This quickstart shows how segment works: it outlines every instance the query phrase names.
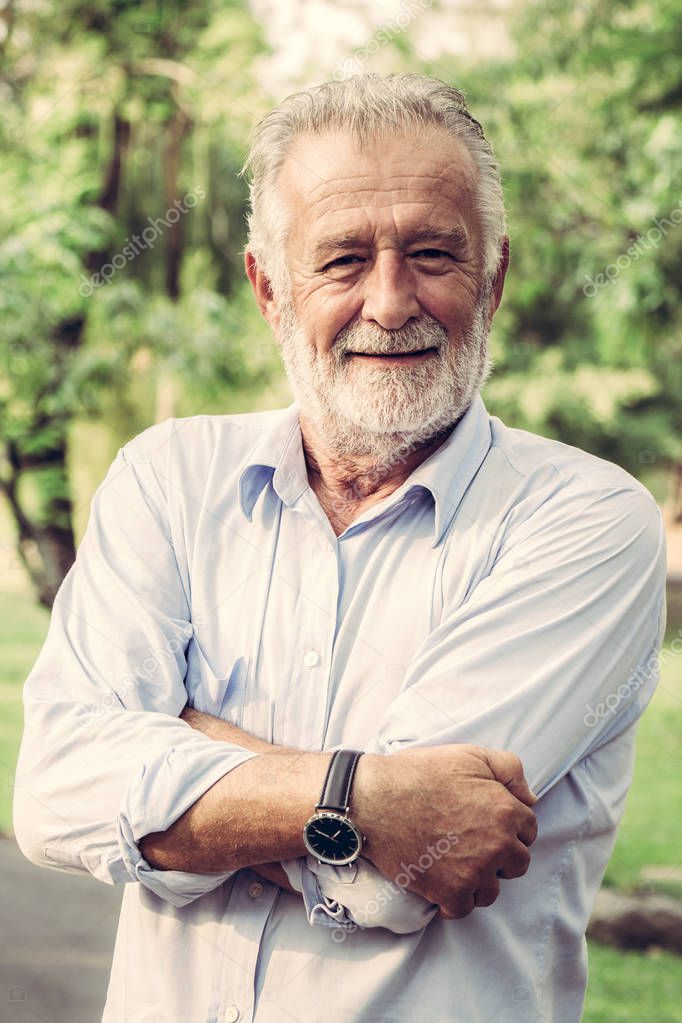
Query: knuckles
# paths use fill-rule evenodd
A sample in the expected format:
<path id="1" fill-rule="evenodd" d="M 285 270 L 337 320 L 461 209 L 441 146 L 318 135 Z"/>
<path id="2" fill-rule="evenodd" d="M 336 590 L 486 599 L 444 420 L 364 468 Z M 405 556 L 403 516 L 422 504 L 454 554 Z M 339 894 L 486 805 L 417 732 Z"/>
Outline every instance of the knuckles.
<path id="1" fill-rule="evenodd" d="M 455 902 L 447 903 L 441 906 L 441 915 L 447 919 L 461 919 L 471 914 L 475 907 L 473 893 L 466 897 Z"/>
<path id="2" fill-rule="evenodd" d="M 527 872 L 531 862 L 531 857 L 525 848 L 523 850 L 515 849 L 513 855 L 508 862 L 507 872 L 509 876 L 514 878 L 524 876 Z"/>
<path id="3" fill-rule="evenodd" d="M 536 840 L 538 833 L 538 824 L 536 815 L 531 811 L 532 816 L 528 819 L 528 823 L 527 825 L 531 835 L 530 840 L 531 845 Z"/>
<path id="4" fill-rule="evenodd" d="M 494 904 L 494 903 L 500 895 L 499 884 L 496 889 L 487 889 L 483 891 L 480 890 L 476 896 L 475 901 L 477 908 L 486 908 Z"/>

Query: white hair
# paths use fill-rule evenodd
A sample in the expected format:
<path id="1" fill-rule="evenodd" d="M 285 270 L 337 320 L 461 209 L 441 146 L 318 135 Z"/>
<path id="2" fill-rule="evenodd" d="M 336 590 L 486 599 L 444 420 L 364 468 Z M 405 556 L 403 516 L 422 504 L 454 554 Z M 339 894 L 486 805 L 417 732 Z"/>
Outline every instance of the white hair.
<path id="1" fill-rule="evenodd" d="M 506 231 L 505 206 L 498 165 L 480 124 L 469 113 L 462 92 L 437 79 L 414 73 L 387 74 L 364 73 L 339 81 L 330 81 L 290 95 L 264 117 L 255 127 L 246 161 L 240 173 L 250 173 L 247 248 L 268 278 L 275 294 L 284 297 L 290 296 L 290 280 L 284 257 L 290 218 L 277 192 L 277 179 L 288 152 L 299 135 L 341 130 L 349 132 L 359 145 L 391 133 L 422 132 L 428 126 L 440 127 L 464 144 L 474 159 L 479 175 L 476 204 L 483 232 L 483 289 L 489 287 L 500 262 L 502 241 Z"/>

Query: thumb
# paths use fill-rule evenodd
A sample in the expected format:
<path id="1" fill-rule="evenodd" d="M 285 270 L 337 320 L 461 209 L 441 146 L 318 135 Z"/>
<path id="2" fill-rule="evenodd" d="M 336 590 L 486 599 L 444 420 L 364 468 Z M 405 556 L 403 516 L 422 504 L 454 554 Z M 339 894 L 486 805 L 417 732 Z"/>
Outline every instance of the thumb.
<path id="1" fill-rule="evenodd" d="M 488 764 L 497 781 L 504 785 L 519 801 L 530 807 L 538 801 L 538 797 L 533 793 L 526 781 L 522 763 L 517 755 L 509 751 L 485 749 L 485 756 Z"/>

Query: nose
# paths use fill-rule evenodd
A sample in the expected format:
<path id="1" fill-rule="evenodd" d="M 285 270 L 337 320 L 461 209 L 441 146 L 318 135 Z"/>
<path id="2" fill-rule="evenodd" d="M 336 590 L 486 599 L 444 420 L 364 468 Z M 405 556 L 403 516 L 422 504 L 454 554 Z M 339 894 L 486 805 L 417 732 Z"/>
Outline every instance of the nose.
<path id="1" fill-rule="evenodd" d="M 394 250 L 385 250 L 379 253 L 371 270 L 365 279 L 365 289 L 362 316 L 363 320 L 374 321 L 386 330 L 402 328 L 409 319 L 419 317 L 420 309 L 416 294 L 416 284 L 411 270 L 404 263 L 401 254 Z"/>

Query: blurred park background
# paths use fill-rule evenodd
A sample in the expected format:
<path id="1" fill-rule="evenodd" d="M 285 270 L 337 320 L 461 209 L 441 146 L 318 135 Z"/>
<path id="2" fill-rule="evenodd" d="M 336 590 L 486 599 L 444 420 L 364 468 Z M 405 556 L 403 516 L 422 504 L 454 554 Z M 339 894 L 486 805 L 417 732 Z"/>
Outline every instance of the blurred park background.
<path id="1" fill-rule="evenodd" d="M 246 184 L 239 174 L 251 128 L 272 105 L 298 87 L 359 72 L 423 71 L 459 87 L 484 127 L 501 164 L 511 235 L 511 267 L 491 340 L 495 370 L 483 393 L 488 409 L 507 423 L 576 445 L 622 465 L 652 491 L 667 518 L 670 564 L 668 629 L 660 687 L 639 728 L 636 778 L 604 885 L 632 895 L 682 898 L 680 791 L 682 702 L 682 0 L 460 3 L 455 0 L 196 0 L 190 5 L 174 0 L 0 0 L 0 831 L 11 833 L 11 794 L 22 721 L 21 688 L 45 635 L 51 603 L 87 523 L 89 499 L 121 444 L 153 422 L 171 417 L 278 407 L 291 401 L 272 338 L 253 301 L 243 271 Z M 656 942 L 634 952 L 592 943 L 585 1022 L 595 1023 L 673 1023 L 682 1000 L 682 959 Z"/>

